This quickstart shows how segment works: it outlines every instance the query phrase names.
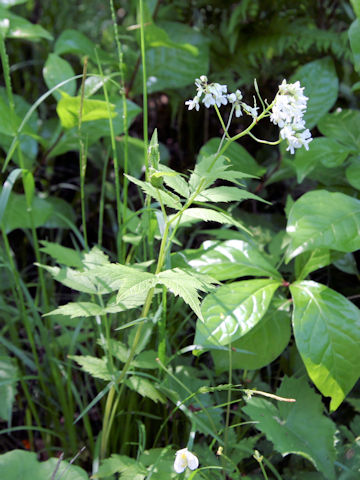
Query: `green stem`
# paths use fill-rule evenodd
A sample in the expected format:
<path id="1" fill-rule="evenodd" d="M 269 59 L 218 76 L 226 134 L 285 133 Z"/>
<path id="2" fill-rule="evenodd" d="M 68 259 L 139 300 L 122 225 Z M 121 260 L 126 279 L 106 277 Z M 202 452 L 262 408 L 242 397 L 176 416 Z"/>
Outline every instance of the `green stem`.
<path id="1" fill-rule="evenodd" d="M 79 135 L 80 153 L 80 186 L 81 208 L 82 221 L 84 241 L 86 250 L 88 250 L 87 228 L 86 219 L 85 189 L 85 180 L 87 164 L 87 156 L 81 130 L 84 98 L 84 92 L 85 82 L 87 71 L 87 67 L 88 59 L 86 56 L 84 59 L 83 74 L 81 86 L 81 93 L 79 115 L 78 131 Z"/>
<path id="2" fill-rule="evenodd" d="M 143 128 L 144 150 L 145 173 L 145 177 L 148 182 L 149 179 L 149 167 L 147 150 L 148 148 L 148 118 L 147 95 L 147 79 L 146 66 L 145 45 L 144 22 L 144 17 L 143 0 L 139 0 L 140 20 L 140 35 L 141 51 L 142 71 L 143 93 Z"/>

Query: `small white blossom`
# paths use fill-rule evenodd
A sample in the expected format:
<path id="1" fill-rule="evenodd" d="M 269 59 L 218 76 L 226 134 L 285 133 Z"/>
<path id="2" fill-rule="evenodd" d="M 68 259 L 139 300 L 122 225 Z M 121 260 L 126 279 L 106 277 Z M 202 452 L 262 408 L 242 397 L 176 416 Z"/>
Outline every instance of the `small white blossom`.
<path id="1" fill-rule="evenodd" d="M 235 106 L 235 113 L 236 117 L 240 117 L 242 114 L 241 105 L 242 95 L 240 90 L 236 90 L 236 92 L 234 93 L 228 94 L 227 97 L 228 101 Z"/>
<path id="2" fill-rule="evenodd" d="M 211 93 L 207 93 L 203 99 L 203 102 L 206 108 L 208 108 L 213 105 L 215 104 L 215 100 L 212 94 Z"/>
<path id="3" fill-rule="evenodd" d="M 195 108 L 198 112 L 200 107 L 199 104 L 199 97 L 197 96 L 195 96 L 194 99 L 186 101 L 185 104 L 186 105 L 188 105 L 188 109 L 191 110 L 194 108 Z"/>
<path id="4" fill-rule="evenodd" d="M 247 113 L 253 117 L 253 119 L 257 118 L 258 115 L 257 110 L 260 108 L 255 106 L 254 107 L 250 107 L 250 106 L 242 102 L 241 104 L 246 113 Z"/>
<path id="5" fill-rule="evenodd" d="M 176 455 L 174 463 L 174 469 L 176 473 L 180 473 L 184 472 L 187 467 L 191 470 L 193 470 L 197 469 L 199 465 L 199 461 L 197 457 L 186 448 L 176 451 Z"/>

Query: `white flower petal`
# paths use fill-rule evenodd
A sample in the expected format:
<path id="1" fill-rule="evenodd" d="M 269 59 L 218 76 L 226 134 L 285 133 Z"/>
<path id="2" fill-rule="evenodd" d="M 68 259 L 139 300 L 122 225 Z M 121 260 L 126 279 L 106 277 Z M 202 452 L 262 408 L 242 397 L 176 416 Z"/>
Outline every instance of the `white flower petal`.
<path id="1" fill-rule="evenodd" d="M 193 470 L 197 469 L 199 465 L 199 461 L 197 457 L 193 454 L 190 452 L 188 452 L 187 455 L 188 464 L 188 468 L 191 470 Z"/>

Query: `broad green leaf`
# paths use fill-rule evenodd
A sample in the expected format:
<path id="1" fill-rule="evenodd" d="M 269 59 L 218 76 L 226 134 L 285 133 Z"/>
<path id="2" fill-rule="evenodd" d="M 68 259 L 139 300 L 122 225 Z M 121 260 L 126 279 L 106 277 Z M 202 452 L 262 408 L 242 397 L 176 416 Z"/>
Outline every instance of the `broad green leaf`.
<path id="1" fill-rule="evenodd" d="M 350 185 L 358 190 L 360 190 L 360 156 L 358 156 L 350 158 L 350 165 L 346 168 L 345 173 L 347 179 Z"/>
<path id="2" fill-rule="evenodd" d="M 173 41 L 165 30 L 156 25 L 150 19 L 150 22 L 145 24 L 145 43 L 147 44 L 147 48 L 156 47 L 163 47 L 179 49 L 183 50 L 188 53 L 197 57 L 199 54 L 199 49 L 195 46 L 189 43 L 181 43 Z"/>
<path id="3" fill-rule="evenodd" d="M 166 31 L 173 42 L 177 44 L 177 48 L 159 47 L 147 49 L 146 54 L 147 86 L 149 94 L 166 89 L 176 89 L 188 85 L 193 84 L 195 78 L 208 72 L 209 64 L 209 47 L 207 38 L 193 28 L 178 22 L 158 22 L 158 26 Z M 142 67 L 140 67 L 134 86 L 136 92 L 140 93 L 142 90 Z M 185 49 L 178 48 L 178 45 L 185 45 L 191 45 L 192 49 L 191 53 Z"/>
<path id="4" fill-rule="evenodd" d="M 350 0 L 350 2 L 352 6 L 357 17 L 360 18 L 360 4 L 358 0 Z"/>
<path id="5" fill-rule="evenodd" d="M 359 274 L 356 261 L 354 255 L 351 253 L 347 253 L 344 255 L 339 254 L 338 257 L 334 259 L 332 263 L 333 263 L 335 267 L 344 272 L 349 274 L 358 276 Z"/>
<path id="6" fill-rule="evenodd" d="M 74 76 L 75 74 L 72 67 L 68 62 L 57 55 L 53 53 L 50 53 L 43 69 L 43 74 L 46 85 L 50 89 L 54 87 L 60 83 Z M 64 85 L 61 90 L 65 92 L 71 96 L 75 95 L 76 87 L 76 81 L 74 80 Z M 57 101 L 61 99 L 61 94 L 59 91 L 55 91 L 53 94 Z"/>
<path id="7" fill-rule="evenodd" d="M 177 194 L 187 199 L 190 195 L 188 183 L 184 179 L 179 173 L 164 165 L 160 164 L 159 166 L 159 170 L 164 172 L 175 173 L 175 176 L 168 176 L 164 177 L 164 183 L 169 187 L 174 190 Z"/>
<path id="8" fill-rule="evenodd" d="M 360 111 L 356 110 L 345 109 L 343 110 L 338 110 L 330 114 L 325 115 L 319 122 L 318 127 L 322 134 L 334 139 L 343 144 L 357 151 L 360 149 L 360 138 L 358 134 L 360 127 Z"/>
<path id="9" fill-rule="evenodd" d="M 62 125 L 65 129 L 70 129 L 78 125 L 80 120 L 81 96 L 73 97 L 64 92 L 61 92 L 62 97 L 58 103 L 56 109 Z M 82 105 L 82 117 L 81 115 L 82 122 L 94 121 L 104 119 L 109 119 L 109 113 L 112 119 L 117 115 L 114 104 L 107 104 L 107 102 L 100 100 L 96 100 L 84 98 Z"/>
<path id="10" fill-rule="evenodd" d="M 0 354 L 0 418 L 10 424 L 12 416 L 12 408 L 15 397 L 16 391 L 16 386 L 18 379 L 18 370 L 15 361 L 9 355 L 5 353 L 5 350 L 1 349 Z"/>
<path id="11" fill-rule="evenodd" d="M 252 193 L 240 188 L 227 186 L 219 186 L 221 187 L 216 187 L 202 191 L 199 195 L 195 197 L 194 201 L 197 202 L 230 202 L 235 201 L 239 202 L 247 199 L 251 199 L 261 201 L 267 203 L 265 200 Z"/>
<path id="12" fill-rule="evenodd" d="M 360 375 L 360 311 L 354 304 L 335 291 L 323 285 L 309 281 L 293 283 L 290 288 L 294 304 L 293 321 L 293 326 L 296 344 L 311 379 L 323 395 L 331 397 L 330 410 L 335 411 L 352 388 Z"/>
<path id="13" fill-rule="evenodd" d="M 202 318 L 199 299 L 199 291 L 206 292 L 210 290 L 215 282 L 212 278 L 205 275 L 196 275 L 191 272 L 187 272 L 178 268 L 170 270 L 166 270 L 157 274 L 157 282 L 164 285 L 176 296 L 180 296 L 191 308 L 198 317 Z"/>
<path id="14" fill-rule="evenodd" d="M 163 190 L 153 187 L 149 182 L 145 182 L 137 179 L 129 175 L 125 176 L 132 182 L 141 187 L 141 188 L 145 193 L 153 198 L 159 202 L 160 197 L 164 205 L 177 210 L 180 210 L 182 206 L 179 198 L 176 194 L 171 194 Z"/>
<path id="15" fill-rule="evenodd" d="M 62 215 L 72 221 L 75 221 L 75 214 L 71 206 L 66 202 L 59 198 L 53 197 L 45 198 L 35 197 L 32 206 L 32 214 L 35 227 L 54 228 L 68 228 L 68 224 L 59 216 Z M 3 224 L 7 233 L 18 228 L 23 229 L 32 227 L 29 215 L 27 211 L 27 205 L 25 195 L 17 194 L 12 192 L 9 198 L 6 210 L 3 217 Z"/>
<path id="16" fill-rule="evenodd" d="M 49 480 L 55 471 L 59 462 L 59 458 L 51 458 L 44 462 L 38 462 L 36 453 L 22 450 L 13 450 L 1 455 L 0 456 L 0 469 L 2 477 L 7 480 Z M 88 475 L 82 468 L 72 465 L 65 461 L 61 461 L 57 473 L 57 478 L 61 478 L 61 480 L 88 480 Z"/>
<path id="17" fill-rule="evenodd" d="M 8 29 L 6 33 L 6 37 L 9 38 L 21 39 L 33 41 L 38 41 L 42 39 L 52 40 L 53 38 L 49 32 L 39 25 L 33 24 L 24 18 L 14 14 L 2 6 L 0 6 L 0 19 L 8 19 L 10 24 Z"/>
<path id="18" fill-rule="evenodd" d="M 300 149 L 296 151 L 294 164 L 297 174 L 298 183 L 301 183 L 304 179 L 307 176 L 314 170 L 315 166 L 321 164 L 326 167 L 329 168 L 340 166 L 352 151 L 351 148 L 340 143 L 334 139 L 325 137 L 314 138 L 309 149 L 310 150 Z"/>
<path id="19" fill-rule="evenodd" d="M 82 126 L 82 133 L 87 139 L 87 145 L 89 146 L 97 142 L 101 137 L 110 137 L 109 119 L 107 118 L 93 122 L 85 122 Z M 79 138 L 78 125 L 66 131 L 55 147 L 50 153 L 50 157 L 55 157 L 63 154 L 69 151 L 75 151 L 79 150 Z M 113 124 L 114 134 L 117 136 L 123 134 L 123 109 L 122 100 L 120 97 L 114 100 L 110 99 L 111 103 L 115 105 L 115 113 L 117 114 L 113 119 Z M 128 128 L 141 110 L 134 102 L 127 100 L 128 118 Z"/>
<path id="20" fill-rule="evenodd" d="M 157 356 L 157 352 L 153 350 L 149 350 L 145 351 L 141 351 L 138 355 L 136 355 L 132 362 L 132 366 L 137 368 L 148 369 L 158 369 L 159 365 L 156 360 Z M 110 339 L 110 349 L 108 348 L 109 342 L 105 343 L 106 350 L 110 352 L 111 350 L 111 354 L 124 363 L 128 360 L 130 352 L 130 347 L 128 347 L 123 343 L 114 339 Z M 102 345 L 103 341 L 99 341 L 99 344 Z"/>
<path id="21" fill-rule="evenodd" d="M 282 301 L 278 308 L 271 306 L 260 322 L 245 335 L 231 344 L 231 363 L 233 369 L 243 369 L 252 370 L 259 369 L 269 364 L 281 354 L 288 344 L 291 336 L 291 327 L 290 316 L 287 311 L 282 310 L 289 302 Z M 217 373 L 229 370 L 229 352 L 213 350 L 211 352 Z"/>
<path id="22" fill-rule="evenodd" d="M 242 240 L 229 240 L 224 242 L 205 241 L 200 249 L 194 250 L 186 250 L 178 252 L 172 255 L 172 262 L 173 266 L 189 266 L 199 272 L 209 275 L 219 281 L 234 279 L 245 276 L 266 276 L 278 279 L 281 279 L 281 275 L 266 259 L 263 254 L 260 253 L 258 248 L 251 244 Z"/>
<path id="23" fill-rule="evenodd" d="M 111 381 L 112 377 L 110 370 L 109 370 L 106 357 L 100 358 L 95 357 L 87 355 L 86 356 L 74 355 L 70 355 L 67 357 L 75 361 L 81 366 L 82 370 L 91 375 L 92 377 L 107 381 Z"/>
<path id="24" fill-rule="evenodd" d="M 39 265 L 43 268 L 50 273 L 55 280 L 72 289 L 78 291 L 86 293 L 101 294 L 110 293 L 115 290 L 106 283 L 100 281 L 92 280 L 87 272 L 82 272 L 72 269 L 68 267 L 61 268 L 44 265 Z"/>
<path id="25" fill-rule="evenodd" d="M 54 53 L 58 55 L 66 54 L 70 53 L 77 54 L 81 56 L 88 56 L 91 60 L 95 61 L 97 57 L 96 56 L 96 52 L 101 62 L 111 61 L 111 56 L 99 48 L 89 39 L 85 35 L 79 31 L 71 29 L 67 29 L 62 32 L 56 41 L 54 49 Z"/>
<path id="26" fill-rule="evenodd" d="M 310 273 L 316 270 L 324 267 L 328 265 L 332 262 L 332 255 L 330 249 L 322 249 L 321 248 L 307 251 L 297 256 L 295 260 L 295 275 L 297 280 L 302 280 L 306 278 Z"/>
<path id="27" fill-rule="evenodd" d="M 130 389 L 135 391 L 143 397 L 150 398 L 153 402 L 158 403 L 156 402 L 164 403 L 166 402 L 166 398 L 159 390 L 155 388 L 154 384 L 149 380 L 140 376 L 132 375 L 131 377 L 126 379 L 125 383 Z"/>
<path id="28" fill-rule="evenodd" d="M 27 0 L 0 0 L 0 5 L 5 8 L 10 8 L 16 5 L 26 3 Z"/>
<path id="29" fill-rule="evenodd" d="M 261 320 L 267 311 L 274 293 L 281 283 L 270 279 L 257 279 L 236 282 L 219 287 L 216 291 L 207 295 L 201 305 L 201 309 L 204 320 L 198 320 L 196 328 L 195 344 L 206 347 L 213 346 L 223 346 L 233 342 L 242 337 L 254 328 Z"/>
<path id="30" fill-rule="evenodd" d="M 291 78 L 290 82 L 300 81 L 301 86 L 305 87 L 304 94 L 309 98 L 307 106 L 307 110 L 304 115 L 304 118 L 307 128 L 313 128 L 324 114 L 326 114 L 334 104 L 338 95 L 338 79 L 333 61 L 329 56 L 321 59 L 313 61 L 299 68 Z"/>
<path id="31" fill-rule="evenodd" d="M 287 227 L 287 232 L 290 237 L 290 241 L 287 252 L 287 260 L 288 260 L 306 251 L 318 248 L 324 248 L 336 250 L 343 252 L 351 252 L 360 248 L 360 238 L 359 234 L 360 226 L 360 201 L 344 194 L 335 192 L 329 192 L 325 190 L 307 192 L 299 199 L 294 204 L 290 211 Z"/>
<path id="32" fill-rule="evenodd" d="M 267 169 L 257 164 L 253 157 L 237 142 L 232 142 L 226 151 L 225 157 L 229 159 L 229 164 L 231 168 L 235 170 L 251 176 L 262 176 Z M 209 140 L 201 149 L 199 153 L 199 157 L 204 156 L 209 156 L 217 153 L 221 139 L 216 137 Z"/>
<path id="33" fill-rule="evenodd" d="M 40 250 L 48 254 L 58 263 L 66 266 L 79 268 L 83 268 L 82 258 L 83 260 L 83 253 L 79 251 L 66 247 L 59 245 L 61 244 L 45 241 L 40 241 L 43 246 Z"/>
<path id="34" fill-rule="evenodd" d="M 190 222 L 191 223 L 199 222 L 203 221 L 208 222 L 216 222 L 222 224 L 235 226 L 240 229 L 247 231 L 245 227 L 228 213 L 210 209 L 211 208 L 188 208 L 182 215 L 179 222 L 179 225 Z"/>
<path id="35" fill-rule="evenodd" d="M 360 26 L 359 19 L 356 19 L 351 25 L 348 31 L 348 33 L 350 44 L 351 49 L 353 54 L 354 64 L 355 70 L 358 71 L 360 70 Z"/>
<path id="36" fill-rule="evenodd" d="M 303 456 L 313 463 L 316 468 L 323 473 L 327 480 L 335 480 L 334 464 L 336 455 L 334 441 L 336 426 L 331 420 L 323 415 L 323 407 L 320 396 L 311 389 L 304 378 L 299 379 L 285 377 L 280 388 L 277 390 L 276 394 L 283 397 L 296 399 L 296 403 L 278 402 L 276 406 L 269 401 L 262 398 L 254 397 L 250 398 L 243 410 L 250 418 L 256 422 L 255 426 L 266 435 L 267 439 L 274 443 L 274 448 L 284 456 L 293 453 Z"/>

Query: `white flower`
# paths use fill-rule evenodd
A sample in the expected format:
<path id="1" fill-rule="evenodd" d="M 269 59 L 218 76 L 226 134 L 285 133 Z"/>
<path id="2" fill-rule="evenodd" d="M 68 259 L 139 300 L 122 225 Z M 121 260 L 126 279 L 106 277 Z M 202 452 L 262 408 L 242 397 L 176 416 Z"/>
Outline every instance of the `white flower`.
<path id="1" fill-rule="evenodd" d="M 199 104 L 199 97 L 197 96 L 195 96 L 194 99 L 191 100 L 191 99 L 185 102 L 185 105 L 188 105 L 188 109 L 191 110 L 194 108 L 195 108 L 198 112 L 200 107 Z"/>
<path id="2" fill-rule="evenodd" d="M 198 459 L 193 453 L 189 452 L 187 448 L 183 448 L 185 449 L 177 450 L 176 455 L 174 463 L 174 469 L 176 473 L 181 473 L 185 471 L 185 470 L 187 466 L 190 470 L 194 470 L 197 469 L 199 465 L 199 461 Z"/>
<path id="3" fill-rule="evenodd" d="M 258 115 L 257 110 L 260 108 L 255 106 L 254 107 L 250 107 L 250 106 L 242 102 L 241 104 L 246 113 L 250 114 L 253 118 L 253 119 L 257 118 Z"/>
<path id="4" fill-rule="evenodd" d="M 206 108 L 208 108 L 213 105 L 215 104 L 215 100 L 212 94 L 210 93 L 208 93 L 204 96 L 203 101 L 203 102 Z"/>

